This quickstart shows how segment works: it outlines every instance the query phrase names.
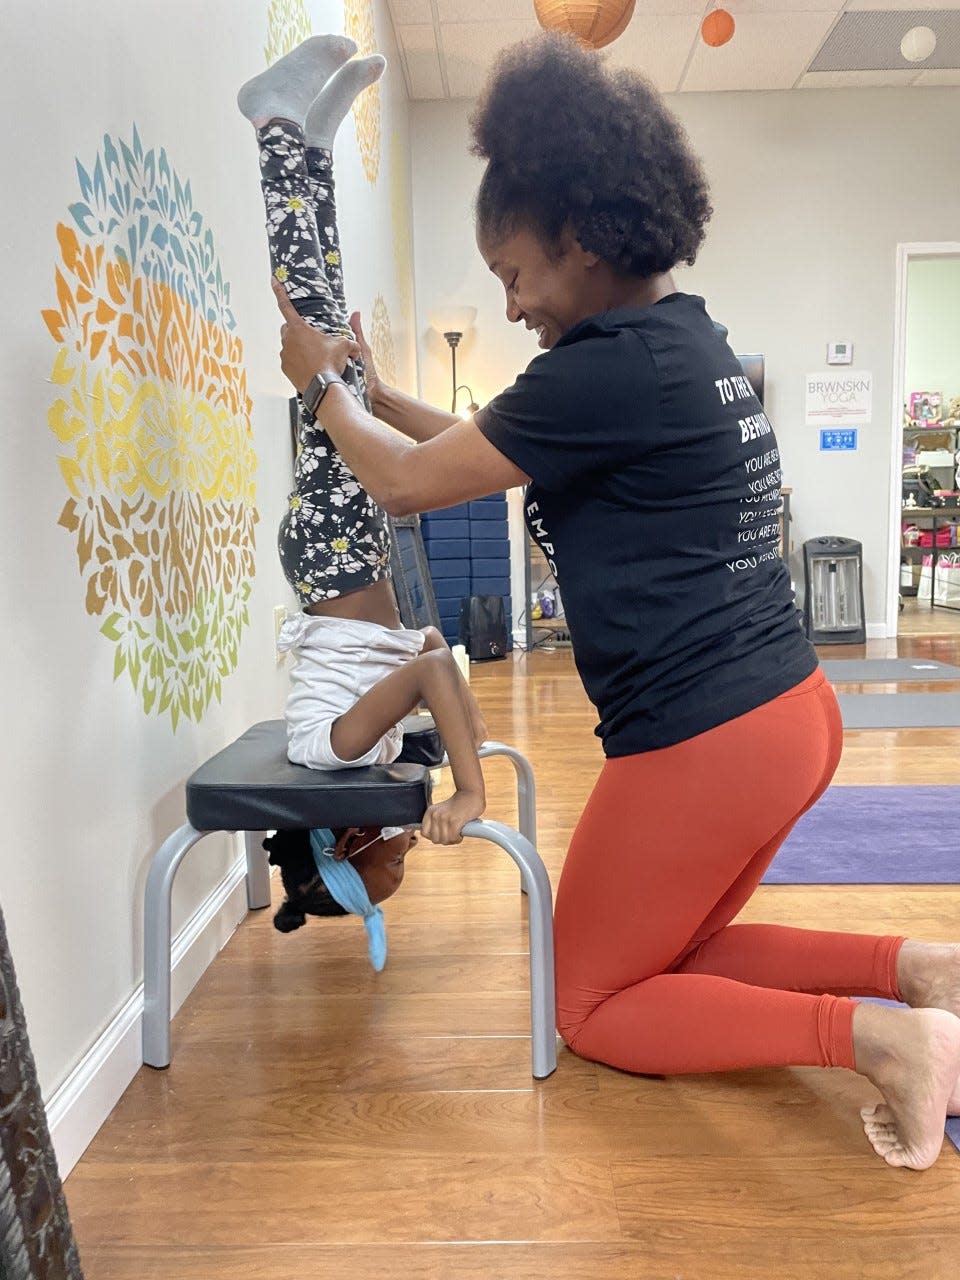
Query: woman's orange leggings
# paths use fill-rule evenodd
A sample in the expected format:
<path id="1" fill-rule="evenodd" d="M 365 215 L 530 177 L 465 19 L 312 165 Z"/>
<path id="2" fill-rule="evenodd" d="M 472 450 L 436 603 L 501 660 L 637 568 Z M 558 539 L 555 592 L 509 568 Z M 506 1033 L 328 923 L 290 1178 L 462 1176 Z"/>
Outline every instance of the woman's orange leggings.
<path id="1" fill-rule="evenodd" d="M 774 925 L 730 923 L 747 902 L 792 826 L 826 789 L 839 760 L 843 730 L 833 690 L 819 670 L 794 689 L 751 712 L 675 746 L 607 761 L 576 830 L 559 883 L 555 915 L 559 1031 L 574 1053 L 629 1071 L 656 1074 L 718 1071 L 756 1066 L 803 1065 L 855 1068 L 852 1035 L 854 1003 L 841 995 L 870 995 L 897 999 L 896 960 L 903 938 L 802 930 Z"/>

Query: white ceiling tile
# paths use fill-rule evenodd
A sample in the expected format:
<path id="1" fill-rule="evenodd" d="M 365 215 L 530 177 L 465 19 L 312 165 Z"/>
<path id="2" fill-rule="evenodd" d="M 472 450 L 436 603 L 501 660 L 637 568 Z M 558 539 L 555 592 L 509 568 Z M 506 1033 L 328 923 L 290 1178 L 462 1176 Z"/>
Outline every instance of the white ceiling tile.
<path id="1" fill-rule="evenodd" d="M 701 19 L 706 10 L 706 0 L 637 0 L 636 4 L 635 15 L 631 22 L 630 27 L 635 22 L 638 16 L 697 14 Z"/>
<path id="2" fill-rule="evenodd" d="M 834 14 L 827 12 L 795 12 L 791 13 L 743 13 L 737 22 L 736 34 L 729 43 L 719 48 L 711 48 L 698 39 L 695 43 L 692 62 L 680 88 L 685 91 L 790 89 L 805 71 L 834 21 Z"/>
<path id="3" fill-rule="evenodd" d="M 405 56 L 412 98 L 419 100 L 442 99 L 448 96 L 445 91 L 443 78 L 437 53 L 424 51 L 405 54 Z"/>
<path id="4" fill-rule="evenodd" d="M 442 48 L 441 55 L 444 62 L 451 97 L 470 98 L 477 96 L 484 86 L 488 73 L 498 54 L 502 49 L 534 34 L 539 28 L 535 20 L 494 23 L 480 22 L 444 24 L 441 30 Z"/>
<path id="5" fill-rule="evenodd" d="M 845 8 L 843 0 L 727 0 L 727 4 L 721 0 L 723 7 L 727 7 L 736 20 L 743 13 L 825 12 L 831 12 L 835 15 Z"/>
<path id="6" fill-rule="evenodd" d="M 915 82 L 918 87 L 955 86 L 960 86 L 960 70 L 944 69 L 932 69 L 922 71 Z"/>
<path id="7" fill-rule="evenodd" d="M 939 0 L 935 3 L 910 3 L 903 0 L 848 0 L 845 7 L 847 11 L 898 11 L 909 12 L 955 10 L 960 9 L 960 0 Z"/>
<path id="8" fill-rule="evenodd" d="M 388 0 L 388 5 L 396 26 L 422 23 L 432 25 L 433 19 L 431 0 Z"/>
<path id="9" fill-rule="evenodd" d="M 464 23 L 518 21 L 536 21 L 533 0 L 437 0 L 437 8 L 441 24 L 454 23 Z"/>
<path id="10" fill-rule="evenodd" d="M 402 50 L 407 53 L 419 53 L 430 50 L 436 53 L 437 49 L 434 29 L 432 25 L 417 24 L 397 28 L 396 32 L 398 40 Z"/>
<path id="11" fill-rule="evenodd" d="M 610 65 L 629 67 L 642 72 L 661 93 L 676 91 L 693 42 L 697 39 L 703 6 L 699 5 L 697 13 L 677 14 L 636 14 L 624 34 L 607 49 Z"/>
<path id="12" fill-rule="evenodd" d="M 798 87 L 803 89 L 832 88 L 907 87 L 914 81 L 917 75 L 916 70 L 881 70 L 879 71 L 842 71 L 808 72 L 801 79 Z"/>

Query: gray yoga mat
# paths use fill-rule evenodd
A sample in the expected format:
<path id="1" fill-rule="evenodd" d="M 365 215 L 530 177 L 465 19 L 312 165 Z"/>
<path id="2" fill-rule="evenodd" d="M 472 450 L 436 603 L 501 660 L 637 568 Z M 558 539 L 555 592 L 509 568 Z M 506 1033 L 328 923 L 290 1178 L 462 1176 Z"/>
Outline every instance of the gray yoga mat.
<path id="1" fill-rule="evenodd" d="M 845 694 L 838 695 L 844 729 L 922 728 L 929 727 L 960 727 L 960 693 L 939 693 Z"/>
<path id="2" fill-rule="evenodd" d="M 889 659 L 842 659 L 822 660 L 821 665 L 830 682 L 857 682 L 960 681 L 960 667 L 954 666 L 933 660 L 918 658 L 893 658 Z"/>

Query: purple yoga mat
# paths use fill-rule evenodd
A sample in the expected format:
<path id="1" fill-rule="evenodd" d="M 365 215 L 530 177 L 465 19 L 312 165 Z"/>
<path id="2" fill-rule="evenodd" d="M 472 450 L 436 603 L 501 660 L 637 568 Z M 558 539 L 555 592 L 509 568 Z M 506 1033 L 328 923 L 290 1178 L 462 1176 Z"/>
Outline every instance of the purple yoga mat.
<path id="1" fill-rule="evenodd" d="M 767 884 L 960 884 L 960 841 L 956 838 L 960 822 L 960 786 L 832 786 L 809 812 L 802 817 L 777 854 L 762 881 Z"/>

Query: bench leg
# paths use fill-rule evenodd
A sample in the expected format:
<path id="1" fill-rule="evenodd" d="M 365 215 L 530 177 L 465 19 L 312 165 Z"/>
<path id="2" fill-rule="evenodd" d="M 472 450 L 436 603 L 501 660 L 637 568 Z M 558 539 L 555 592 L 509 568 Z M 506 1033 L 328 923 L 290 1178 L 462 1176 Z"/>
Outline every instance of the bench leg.
<path id="1" fill-rule="evenodd" d="M 495 741 L 488 741 L 483 743 L 478 752 L 481 759 L 489 756 L 502 755 L 507 757 L 514 767 L 517 778 L 518 824 L 520 832 L 536 850 L 537 839 L 536 820 L 536 787 L 532 768 L 526 757 L 516 749 L 505 744 Z"/>
<path id="2" fill-rule="evenodd" d="M 154 856 L 147 877 L 144 902 L 144 1007 L 142 1023 L 143 1062 L 147 1065 L 158 1068 L 168 1067 L 170 1060 L 171 961 L 171 896 L 174 877 L 186 853 L 207 833 L 198 831 L 187 823 L 169 836 Z"/>
<path id="3" fill-rule="evenodd" d="M 464 826 L 462 835 L 492 842 L 507 851 L 520 869 L 522 884 L 528 899 L 529 956 L 531 1007 L 532 1075 L 539 1079 L 549 1076 L 557 1067 L 554 957 L 552 918 L 552 890 L 546 869 L 536 849 L 524 835 L 498 822 L 486 820 L 474 820 Z"/>
<path id="4" fill-rule="evenodd" d="M 246 882 L 248 909 L 253 910 L 271 906 L 271 884 L 268 857 L 261 844 L 267 832 L 254 832 L 244 831 L 246 858 Z"/>

